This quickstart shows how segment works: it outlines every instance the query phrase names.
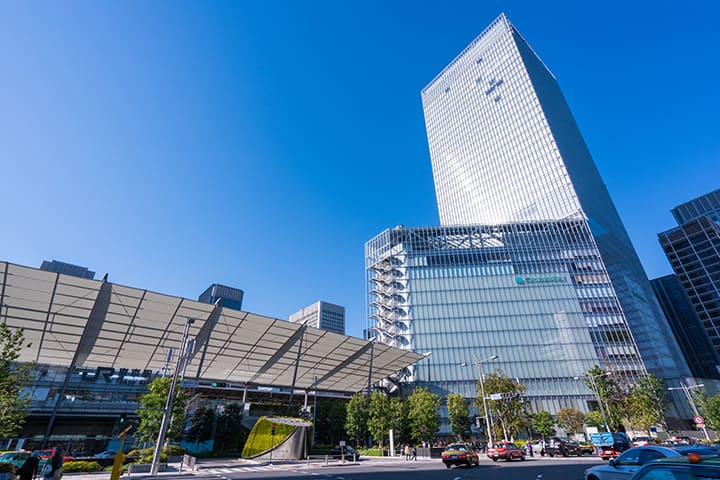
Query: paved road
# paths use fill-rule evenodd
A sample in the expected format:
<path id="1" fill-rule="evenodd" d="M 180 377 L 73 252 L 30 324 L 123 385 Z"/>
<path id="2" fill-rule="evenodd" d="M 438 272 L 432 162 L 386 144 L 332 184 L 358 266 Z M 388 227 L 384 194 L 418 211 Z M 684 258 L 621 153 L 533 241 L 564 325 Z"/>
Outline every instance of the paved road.
<path id="1" fill-rule="evenodd" d="M 584 470 L 590 466 L 601 463 L 596 457 L 542 458 L 535 457 L 523 462 L 518 461 L 510 462 L 502 461 L 495 463 L 483 458 L 479 467 L 470 468 L 464 467 L 447 469 L 440 460 L 420 460 L 416 462 L 406 462 L 400 459 L 382 458 L 365 459 L 355 464 L 339 465 L 337 461 L 326 464 L 322 462 L 308 464 L 304 463 L 276 464 L 220 463 L 203 465 L 195 474 L 193 480 L 276 479 L 379 480 L 469 480 L 473 479 L 494 480 L 582 480 Z"/>

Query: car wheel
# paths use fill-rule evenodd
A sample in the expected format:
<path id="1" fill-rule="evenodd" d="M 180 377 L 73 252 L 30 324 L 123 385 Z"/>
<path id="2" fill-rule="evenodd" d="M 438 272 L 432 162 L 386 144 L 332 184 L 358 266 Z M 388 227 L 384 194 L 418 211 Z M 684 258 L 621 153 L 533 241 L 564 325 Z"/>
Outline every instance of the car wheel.
<path id="1" fill-rule="evenodd" d="M 445 463 L 446 468 L 449 468 L 447 469 L 451 468 L 451 466 L 448 462 L 446 465 Z"/>
<path id="2" fill-rule="evenodd" d="M 497 462 L 498 458 L 494 457 L 492 458 L 493 462 Z"/>
<path id="3" fill-rule="evenodd" d="M 526 456 L 525 455 L 521 455 L 520 459 L 522 460 L 520 461 L 524 461 L 526 460 Z"/>
<path id="4" fill-rule="evenodd" d="M 596 476 L 592 475 L 590 475 L 587 480 L 598 480 L 598 478 Z"/>
<path id="5" fill-rule="evenodd" d="M 542 456 L 544 457 L 546 453 L 545 450 L 541 450 L 540 452 L 541 456 Z"/>
<path id="6" fill-rule="evenodd" d="M 508 462 L 511 462 L 512 460 L 512 454 L 510 454 L 506 457 L 506 461 Z"/>
<path id="7" fill-rule="evenodd" d="M 568 457 L 569 455 L 569 451 L 567 449 L 563 449 L 561 452 L 562 456 L 564 457 Z"/>

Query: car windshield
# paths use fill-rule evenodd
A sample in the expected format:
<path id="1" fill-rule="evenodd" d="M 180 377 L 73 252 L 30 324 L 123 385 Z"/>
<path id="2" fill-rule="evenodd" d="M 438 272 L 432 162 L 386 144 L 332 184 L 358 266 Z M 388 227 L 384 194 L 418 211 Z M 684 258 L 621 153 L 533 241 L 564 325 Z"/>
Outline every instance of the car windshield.
<path id="1" fill-rule="evenodd" d="M 445 449 L 448 450 L 466 450 L 466 446 L 464 445 L 450 445 Z"/>

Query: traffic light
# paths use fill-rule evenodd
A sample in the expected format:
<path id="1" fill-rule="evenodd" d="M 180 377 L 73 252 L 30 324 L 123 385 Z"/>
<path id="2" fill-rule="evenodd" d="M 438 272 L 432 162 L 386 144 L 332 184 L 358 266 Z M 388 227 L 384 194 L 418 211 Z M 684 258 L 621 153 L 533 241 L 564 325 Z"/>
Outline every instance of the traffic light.
<path id="1" fill-rule="evenodd" d="M 120 414 L 119 423 L 121 425 L 123 425 L 126 421 L 127 414 L 123 412 L 123 413 Z"/>

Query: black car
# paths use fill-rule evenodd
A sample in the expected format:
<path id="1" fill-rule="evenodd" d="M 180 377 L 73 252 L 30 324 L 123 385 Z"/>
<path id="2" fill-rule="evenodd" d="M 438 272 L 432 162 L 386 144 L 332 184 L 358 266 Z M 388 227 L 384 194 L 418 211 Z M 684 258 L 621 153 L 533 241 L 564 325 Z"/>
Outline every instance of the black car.
<path id="1" fill-rule="evenodd" d="M 553 437 L 546 441 L 545 448 L 544 447 L 545 453 L 551 457 L 558 455 L 565 457 L 572 455 L 581 456 L 582 454 L 582 450 L 579 444 L 565 437 Z"/>

